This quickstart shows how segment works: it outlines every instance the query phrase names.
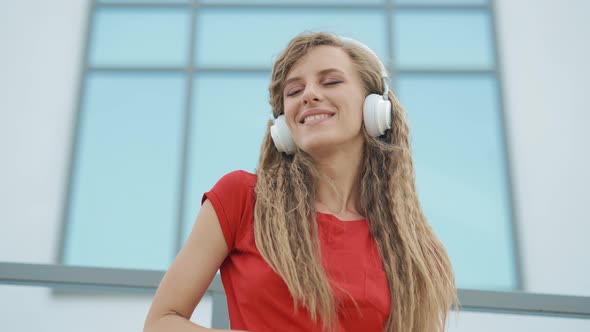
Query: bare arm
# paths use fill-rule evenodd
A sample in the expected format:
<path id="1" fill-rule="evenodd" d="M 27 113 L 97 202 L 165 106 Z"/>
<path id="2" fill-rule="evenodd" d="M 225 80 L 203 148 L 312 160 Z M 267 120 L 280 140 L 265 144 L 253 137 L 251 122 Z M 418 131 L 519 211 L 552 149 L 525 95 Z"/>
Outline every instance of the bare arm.
<path id="1" fill-rule="evenodd" d="M 217 216 L 210 202 L 207 200 L 202 206 L 192 231 L 185 244 L 164 276 L 155 295 L 144 325 L 144 332 L 166 332 L 170 331 L 179 332 L 218 331 L 200 326 L 190 321 L 190 317 L 197 305 L 201 300 L 221 264 L 227 255 L 228 251 Z"/>

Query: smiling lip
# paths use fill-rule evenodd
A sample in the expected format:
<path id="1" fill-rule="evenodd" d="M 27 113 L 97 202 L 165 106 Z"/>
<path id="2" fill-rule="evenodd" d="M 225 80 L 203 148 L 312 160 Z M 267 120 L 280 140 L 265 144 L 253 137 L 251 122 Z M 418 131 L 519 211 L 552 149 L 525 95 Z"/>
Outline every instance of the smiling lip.
<path id="1" fill-rule="evenodd" d="M 300 116 L 299 121 L 299 123 L 304 124 L 305 124 L 305 118 L 312 116 L 325 114 L 330 116 L 329 117 L 316 120 L 313 120 L 312 123 L 315 123 L 319 121 L 327 119 L 334 115 L 336 113 L 325 110 L 319 109 L 314 109 L 306 111 Z"/>

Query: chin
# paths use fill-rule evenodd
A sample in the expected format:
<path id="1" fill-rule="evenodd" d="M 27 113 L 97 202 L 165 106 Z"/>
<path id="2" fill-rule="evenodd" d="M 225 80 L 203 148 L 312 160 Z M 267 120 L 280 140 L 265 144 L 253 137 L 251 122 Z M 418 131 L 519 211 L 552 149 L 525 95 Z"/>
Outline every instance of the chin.
<path id="1" fill-rule="evenodd" d="M 350 148 L 358 143 L 363 144 L 364 140 L 359 128 L 359 133 L 355 135 L 344 135 L 340 132 L 333 132 L 326 130 L 323 132 L 318 132 L 313 135 L 307 135 L 302 139 L 296 140 L 296 145 L 302 150 L 309 154 L 313 154 L 319 152 L 328 152 L 337 149 L 337 148 L 342 149 Z"/>
<path id="2" fill-rule="evenodd" d="M 347 143 L 347 141 L 331 139 L 324 139 L 320 140 L 316 140 L 308 142 L 304 142 L 303 144 L 299 145 L 300 149 L 311 155 L 319 153 L 324 153 L 329 152 L 336 149 L 336 147 L 343 146 L 351 143 Z"/>

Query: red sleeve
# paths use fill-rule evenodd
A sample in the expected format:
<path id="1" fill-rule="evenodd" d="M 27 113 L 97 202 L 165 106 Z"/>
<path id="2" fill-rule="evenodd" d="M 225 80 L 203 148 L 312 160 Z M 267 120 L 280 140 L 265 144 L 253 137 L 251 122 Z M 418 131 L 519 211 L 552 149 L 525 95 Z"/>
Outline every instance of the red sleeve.
<path id="1" fill-rule="evenodd" d="M 253 187 L 256 182 L 252 183 L 253 175 L 243 171 L 235 171 L 225 175 L 216 183 L 212 189 L 204 194 L 201 201 L 202 205 L 207 198 L 211 203 L 216 213 L 229 251 L 231 252 L 235 245 L 237 235 L 246 209 L 248 209 L 248 204 L 252 203 Z"/>

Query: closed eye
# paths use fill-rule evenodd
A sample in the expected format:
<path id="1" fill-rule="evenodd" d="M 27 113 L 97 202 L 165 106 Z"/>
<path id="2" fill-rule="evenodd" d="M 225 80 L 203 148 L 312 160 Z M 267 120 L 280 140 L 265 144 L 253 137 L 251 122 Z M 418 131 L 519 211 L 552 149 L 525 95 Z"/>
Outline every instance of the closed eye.
<path id="1" fill-rule="evenodd" d="M 287 94 L 288 98 L 289 97 L 293 96 L 297 94 L 301 91 L 302 91 L 302 89 L 299 89 L 292 91 Z"/>
<path id="2" fill-rule="evenodd" d="M 296 95 L 302 91 L 304 89 L 296 89 L 286 94 L 287 97 L 295 96 Z M 343 82 L 344 81 L 328 81 L 330 82 L 323 83 L 323 85 L 330 86 L 339 84 Z"/>

